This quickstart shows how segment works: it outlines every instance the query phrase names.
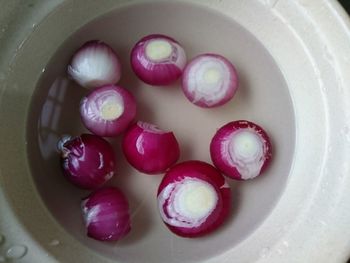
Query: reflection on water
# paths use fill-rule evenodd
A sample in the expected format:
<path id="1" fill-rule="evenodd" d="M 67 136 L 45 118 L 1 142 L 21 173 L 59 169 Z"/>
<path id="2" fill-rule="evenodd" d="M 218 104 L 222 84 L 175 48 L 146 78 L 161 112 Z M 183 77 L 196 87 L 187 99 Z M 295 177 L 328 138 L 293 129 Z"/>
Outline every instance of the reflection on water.
<path id="1" fill-rule="evenodd" d="M 40 118 L 38 122 L 38 127 L 39 135 L 38 133 L 39 145 L 41 153 L 44 158 L 49 156 L 52 154 L 53 148 L 52 146 L 56 144 L 60 137 L 60 134 L 58 134 L 58 126 L 60 114 L 62 110 L 63 103 L 66 92 L 69 85 L 69 80 L 62 78 L 58 78 L 52 85 L 49 90 L 47 99 L 44 104 L 42 109 Z"/>
<path id="2" fill-rule="evenodd" d="M 83 129 L 80 124 L 76 124 L 77 120 L 79 120 L 79 101 L 84 95 L 85 89 L 81 88 L 65 77 L 60 77 L 55 80 L 48 90 L 48 94 L 44 102 L 38 122 L 38 134 L 39 146 L 42 157 L 46 160 L 50 158 L 53 154 L 57 154 L 56 147 L 57 143 L 62 135 L 67 134 L 77 135 Z M 67 103 L 68 100 L 72 103 Z"/>

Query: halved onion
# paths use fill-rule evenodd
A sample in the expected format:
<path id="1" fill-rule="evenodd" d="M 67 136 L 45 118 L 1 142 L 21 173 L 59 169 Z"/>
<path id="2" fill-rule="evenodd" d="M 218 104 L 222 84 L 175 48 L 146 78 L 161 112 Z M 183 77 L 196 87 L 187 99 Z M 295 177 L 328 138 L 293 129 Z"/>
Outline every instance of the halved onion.
<path id="1" fill-rule="evenodd" d="M 95 89 L 86 97 L 81 100 L 80 109 L 80 114 L 85 127 L 95 134 L 101 136 L 109 137 L 116 136 L 125 131 L 134 119 L 136 114 L 136 103 L 133 95 L 129 91 L 119 86 L 111 85 L 107 85 Z"/>
<path id="2" fill-rule="evenodd" d="M 136 75 L 144 82 L 151 85 L 169 85 L 178 79 L 181 75 L 186 63 L 186 55 L 184 50 L 178 42 L 167 36 L 159 34 L 152 34 L 144 37 L 136 43 L 131 52 L 131 65 Z"/>
<path id="3" fill-rule="evenodd" d="M 244 120 L 241 120 L 228 123 L 218 130 L 212 140 L 210 146 L 210 151 L 212 160 L 215 166 L 231 179 L 244 180 L 252 179 L 260 175 L 267 167 L 270 162 L 272 156 L 270 139 L 265 131 L 258 125 L 252 122 Z"/>
<path id="4" fill-rule="evenodd" d="M 164 222 L 169 229 L 176 234 L 183 237 L 196 237 L 205 235 L 216 229 L 226 220 L 231 208 L 231 191 L 224 178 L 218 170 L 209 164 L 201 161 L 186 161 L 172 167 L 165 175 L 158 189 L 158 205 L 161 217 Z"/>
<path id="5" fill-rule="evenodd" d="M 206 108 L 214 107 L 222 105 L 232 99 L 238 87 L 238 78 L 236 70 L 232 63 L 223 56 L 216 54 L 202 54 L 191 60 L 185 67 L 182 79 L 182 88 L 185 95 L 191 102 L 198 106 Z"/>

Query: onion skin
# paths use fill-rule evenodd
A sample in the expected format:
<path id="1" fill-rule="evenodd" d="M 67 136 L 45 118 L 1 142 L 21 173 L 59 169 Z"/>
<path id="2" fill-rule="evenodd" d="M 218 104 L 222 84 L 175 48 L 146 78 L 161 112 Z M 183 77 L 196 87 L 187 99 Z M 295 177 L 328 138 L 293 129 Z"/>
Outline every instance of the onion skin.
<path id="1" fill-rule="evenodd" d="M 272 155 L 272 148 L 271 143 L 269 137 L 262 127 L 252 122 L 245 120 L 240 120 L 236 121 L 230 122 L 223 126 L 217 131 L 212 140 L 210 146 L 210 152 L 213 163 L 222 173 L 232 179 L 239 180 L 243 180 L 252 179 L 262 174 L 270 164 Z M 233 134 L 238 131 L 244 131 L 249 130 L 254 132 L 260 138 L 262 145 L 262 157 L 257 161 L 261 162 L 261 167 L 256 175 L 250 178 L 244 178 L 244 174 L 240 172 L 237 164 L 234 164 L 229 154 L 225 154 L 228 150 L 227 151 L 228 144 L 231 139 Z"/>
<path id="2" fill-rule="evenodd" d="M 72 183 L 78 187 L 84 189 L 95 189 L 103 185 L 103 184 L 114 176 L 116 167 L 115 162 L 115 154 L 110 144 L 103 139 L 95 135 L 87 134 L 81 134 L 83 135 L 68 140 L 62 145 L 61 152 L 61 162 L 65 177 Z"/>
<path id="3" fill-rule="evenodd" d="M 97 135 L 104 137 L 113 137 L 118 135 L 125 131 L 135 118 L 137 109 L 136 108 L 136 102 L 134 96 L 127 90 L 119 86 L 111 85 L 107 85 L 105 86 L 99 87 L 91 91 L 90 94 L 82 99 L 80 105 L 80 113 L 82 121 L 84 125 L 88 130 Z M 106 119 L 102 118 L 101 113 L 101 108 L 106 100 L 112 96 L 116 96 L 116 97 L 123 109 L 120 116 L 114 119 Z"/>
<path id="4" fill-rule="evenodd" d="M 101 41 L 96 40 L 92 40 L 87 42 L 78 49 L 72 57 L 71 61 L 68 67 L 68 72 L 69 76 L 82 86 L 89 89 L 108 84 L 113 84 L 117 83 L 120 79 L 121 75 L 121 65 L 118 57 L 112 48 L 107 44 Z"/>
<path id="5" fill-rule="evenodd" d="M 131 52 L 131 65 L 133 70 L 138 77 L 144 82 L 148 84 L 157 86 L 164 85 L 169 85 L 179 79 L 182 74 L 184 68 L 186 64 L 186 56 L 185 52 L 179 43 L 175 40 L 165 35 L 157 34 L 153 34 L 144 37 L 136 43 Z M 169 58 L 159 61 L 154 61 L 147 57 L 146 51 L 146 47 L 149 42 L 156 39 L 165 40 L 171 45 L 173 50 Z"/>
<path id="6" fill-rule="evenodd" d="M 231 206 L 231 190 L 225 180 L 225 179 L 217 169 L 211 165 L 201 161 L 193 160 L 177 164 L 170 169 L 165 175 L 159 186 L 157 195 L 158 199 L 158 206 L 160 210 L 163 221 L 170 230 L 177 235 L 190 238 L 203 236 L 217 229 L 227 218 L 230 212 Z M 172 184 L 176 185 L 187 179 L 192 180 L 192 179 L 206 182 L 213 187 L 217 196 L 217 201 L 215 207 L 208 216 L 203 223 L 195 227 L 186 227 L 173 225 L 166 222 L 172 219 L 169 215 L 167 208 L 169 208 L 170 197 L 164 200 L 162 196 L 167 192 L 166 188 Z M 163 218 L 162 214 L 167 218 Z"/>
<path id="7" fill-rule="evenodd" d="M 180 155 L 180 149 L 176 138 L 173 132 L 166 132 L 159 129 L 154 125 L 143 122 L 138 122 L 131 126 L 124 136 L 122 144 L 124 155 L 130 164 L 139 171 L 148 174 L 158 174 L 164 172 L 171 166 L 176 163 Z"/>
<path id="8" fill-rule="evenodd" d="M 221 106 L 231 100 L 237 91 L 239 84 L 238 76 L 236 68 L 229 60 L 222 56 L 217 54 L 206 53 L 197 56 L 190 61 L 185 67 L 182 78 L 182 90 L 189 101 L 198 106 L 204 108 L 209 108 Z M 221 69 L 220 73 L 221 77 L 219 79 L 223 82 L 216 84 L 203 84 L 204 72 L 211 69 L 212 66 L 205 66 L 209 63 L 215 63 L 217 69 Z M 209 89 L 199 90 L 202 88 L 205 86 L 215 85 Z M 218 92 L 213 88 L 219 88 Z M 201 75 L 203 78 L 199 78 Z"/>
<path id="9" fill-rule="evenodd" d="M 130 232 L 131 228 L 128 200 L 120 190 L 114 187 L 109 187 L 107 188 L 99 189 L 89 195 L 89 196 L 82 200 L 81 206 L 84 220 L 87 230 L 87 235 L 92 238 L 101 241 L 117 241 L 125 236 Z"/>

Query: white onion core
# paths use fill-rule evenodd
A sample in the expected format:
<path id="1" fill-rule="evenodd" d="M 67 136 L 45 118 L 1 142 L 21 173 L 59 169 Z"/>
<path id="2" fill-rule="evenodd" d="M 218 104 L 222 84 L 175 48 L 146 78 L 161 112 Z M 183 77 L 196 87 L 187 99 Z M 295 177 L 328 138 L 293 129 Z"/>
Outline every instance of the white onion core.
<path id="1" fill-rule="evenodd" d="M 145 52 L 148 58 L 153 61 L 158 61 L 163 60 L 169 58 L 173 51 L 172 45 L 167 41 L 162 39 L 156 39 L 151 41 L 146 45 L 146 49 Z"/>
<path id="2" fill-rule="evenodd" d="M 101 107 L 100 111 L 101 117 L 102 119 L 107 120 L 113 120 L 119 118 L 122 114 L 124 110 L 124 108 L 117 100 L 113 99 L 108 99 L 110 100 L 105 101 Z"/>
<path id="3" fill-rule="evenodd" d="M 264 163 L 264 144 L 261 137 L 253 131 L 247 130 L 242 130 L 244 131 L 239 131 L 233 134 L 230 140 L 228 147 L 228 151 L 232 162 L 236 167 L 243 179 L 251 179 L 259 175 L 261 169 Z"/>
<path id="4" fill-rule="evenodd" d="M 158 200 L 162 217 L 165 222 L 172 226 L 192 228 L 197 227 L 204 223 L 207 218 L 215 208 L 218 201 L 218 197 L 217 193 L 212 185 L 200 179 L 186 177 L 182 181 L 169 184 L 162 190 L 158 197 Z M 165 210 L 168 214 L 167 216 L 163 210 L 163 205 L 166 204 Z"/>

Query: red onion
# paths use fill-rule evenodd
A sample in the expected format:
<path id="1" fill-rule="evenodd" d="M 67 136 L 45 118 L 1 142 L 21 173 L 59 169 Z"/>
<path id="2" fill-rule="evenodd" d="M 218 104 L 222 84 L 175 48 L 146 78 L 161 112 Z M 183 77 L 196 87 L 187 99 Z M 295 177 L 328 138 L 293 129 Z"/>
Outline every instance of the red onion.
<path id="1" fill-rule="evenodd" d="M 115 155 L 111 146 L 107 141 L 95 135 L 87 134 L 82 134 L 81 136 L 70 138 L 66 136 L 60 141 L 58 147 L 61 153 L 62 166 L 67 179 L 77 186 L 84 189 L 94 189 L 101 186 L 107 181 L 112 178 L 115 173 Z"/>
<path id="2" fill-rule="evenodd" d="M 157 127 L 155 125 L 139 121 L 131 127 L 126 133 L 123 140 L 123 152 L 129 163 L 138 170 L 144 173 L 151 174 L 157 174 L 163 172 L 175 163 L 176 163 L 180 155 L 180 149 L 176 138 L 172 132 L 168 132 L 161 130 Z"/>
<path id="3" fill-rule="evenodd" d="M 82 86 L 88 88 L 92 88 L 108 84 L 114 84 L 118 82 L 121 76 L 121 66 L 118 58 L 116 54 L 110 46 L 103 42 L 95 40 L 84 43 L 84 45 L 79 48 L 73 56 L 70 63 L 68 67 L 68 74 L 78 83 Z"/>
<path id="4" fill-rule="evenodd" d="M 124 131 L 134 119 L 136 114 L 136 103 L 132 94 L 125 89 L 118 86 L 108 85 L 94 89 L 88 96 L 83 98 L 80 105 L 80 112 L 82 120 L 86 128 L 88 129 L 96 135 L 109 137 L 118 135 Z"/>
<path id="5" fill-rule="evenodd" d="M 232 63 L 222 56 L 215 54 L 203 54 L 196 57 L 189 62 L 185 68 L 182 79 L 182 88 L 185 95 L 191 102 L 198 106 L 206 108 L 219 106 L 224 104 L 230 100 L 234 95 L 238 87 L 238 78 L 236 70 Z"/>
<path id="6" fill-rule="evenodd" d="M 127 235 L 131 229 L 128 201 L 122 192 L 116 188 L 110 187 L 108 188 L 100 189 L 94 192 L 84 199 L 81 204 L 83 216 L 87 230 L 87 235 L 94 239 L 102 241 L 115 241 L 120 239 Z"/>
<path id="7" fill-rule="evenodd" d="M 167 85 L 177 80 L 181 75 L 186 63 L 186 55 L 184 50 L 177 41 L 167 36 L 158 34 L 152 34 L 154 35 L 149 35 L 141 39 L 133 48 L 131 54 L 131 65 L 136 75 L 144 82 L 151 85 Z"/>
<path id="8" fill-rule="evenodd" d="M 215 166 L 225 174 L 233 179 L 242 180 L 252 179 L 260 175 L 265 170 L 269 163 L 271 158 L 271 145 L 270 140 L 267 134 L 261 127 L 254 123 L 244 120 L 240 120 L 228 123 L 219 129 L 213 138 L 210 145 L 210 151 L 212 160 Z"/>
<path id="9" fill-rule="evenodd" d="M 169 229 L 177 235 L 185 237 L 193 237 L 202 236 L 218 228 L 225 220 L 230 212 L 231 202 L 231 191 L 224 178 L 219 171 L 209 164 L 201 161 L 187 161 L 176 165 L 169 170 L 164 177 L 158 189 L 158 205 L 161 217 Z"/>

